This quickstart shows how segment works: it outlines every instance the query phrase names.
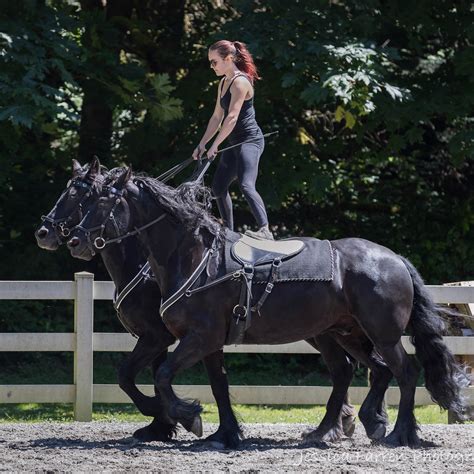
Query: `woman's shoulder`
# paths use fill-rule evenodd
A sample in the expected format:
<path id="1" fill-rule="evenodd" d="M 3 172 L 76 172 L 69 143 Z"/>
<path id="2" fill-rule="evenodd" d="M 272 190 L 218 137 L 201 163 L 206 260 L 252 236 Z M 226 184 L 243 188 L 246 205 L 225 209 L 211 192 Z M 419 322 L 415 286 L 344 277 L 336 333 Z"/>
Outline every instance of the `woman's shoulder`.
<path id="1" fill-rule="evenodd" d="M 235 77 L 231 85 L 233 87 L 237 86 L 236 87 L 240 88 L 241 87 L 247 89 L 252 89 L 252 85 L 250 80 L 249 78 L 245 73 L 241 73 Z"/>
<path id="2" fill-rule="evenodd" d="M 238 81 L 242 83 L 244 82 L 252 84 L 251 83 L 251 81 L 249 77 L 246 73 L 242 72 L 240 72 L 240 73 L 236 75 L 235 81 Z"/>

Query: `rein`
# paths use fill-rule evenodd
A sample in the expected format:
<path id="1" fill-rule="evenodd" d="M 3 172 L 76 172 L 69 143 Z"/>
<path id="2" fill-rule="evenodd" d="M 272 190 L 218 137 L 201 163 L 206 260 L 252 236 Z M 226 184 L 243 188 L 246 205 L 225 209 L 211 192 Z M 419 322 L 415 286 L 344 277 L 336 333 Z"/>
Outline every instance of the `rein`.
<path id="1" fill-rule="evenodd" d="M 165 218 L 166 212 L 154 220 L 137 229 L 115 237 L 111 239 L 104 239 L 103 234 L 108 221 L 112 220 L 117 234 L 119 234 L 119 230 L 115 219 L 114 212 L 117 206 L 120 202 L 123 192 L 111 186 L 108 191 L 118 196 L 116 201 L 109 214 L 102 224 L 92 228 L 85 228 L 80 225 L 73 227 L 85 233 L 89 247 L 95 256 L 94 247 L 99 250 L 103 249 L 106 245 L 117 242 L 137 234 Z M 156 178 L 158 180 L 164 183 L 173 178 L 195 160 L 190 158 L 170 169 Z M 190 181 L 195 182 L 202 181 L 213 160 L 208 158 L 203 160 L 199 159 L 198 166 Z M 218 154 L 246 143 L 251 143 L 256 140 L 246 140 L 219 150 Z M 100 235 L 93 240 L 93 243 L 90 239 L 90 234 L 100 229 Z M 279 133 L 275 131 L 263 135 L 264 138 Z M 71 232 L 67 228 L 67 235 L 63 233 L 66 238 Z M 79 182 L 80 185 L 87 186 L 86 183 Z M 70 220 L 71 216 L 67 219 Z"/>
<path id="2" fill-rule="evenodd" d="M 189 158 L 178 164 L 173 167 L 156 178 L 161 181 L 164 182 L 174 177 L 194 161 L 197 161 L 192 158 Z M 203 159 L 199 158 L 198 161 L 199 162 L 198 169 L 204 160 L 207 162 L 203 165 L 203 169 L 198 173 L 196 177 L 192 176 L 191 181 L 199 181 L 203 178 L 214 158 L 212 159 L 207 158 Z M 255 139 L 250 139 L 238 143 L 224 148 L 217 151 L 217 155 L 218 154 L 244 144 L 251 143 L 255 142 Z M 280 133 L 277 131 L 273 131 L 275 132 L 270 132 L 263 135 L 264 138 Z M 195 175 L 198 171 L 196 169 Z"/>

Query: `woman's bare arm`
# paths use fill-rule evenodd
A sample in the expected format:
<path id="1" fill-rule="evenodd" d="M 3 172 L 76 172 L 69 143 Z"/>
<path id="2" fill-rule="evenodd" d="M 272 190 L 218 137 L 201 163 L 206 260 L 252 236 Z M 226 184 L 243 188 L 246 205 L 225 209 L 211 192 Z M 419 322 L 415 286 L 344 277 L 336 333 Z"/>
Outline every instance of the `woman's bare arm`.
<path id="1" fill-rule="evenodd" d="M 238 77 L 233 83 L 231 87 L 231 100 L 229 108 L 229 112 L 223 123 L 221 128 L 213 144 L 213 147 L 217 148 L 229 135 L 235 127 L 243 104 L 251 86 L 245 78 Z"/>
<path id="2" fill-rule="evenodd" d="M 210 120 L 209 120 L 207 128 L 200 142 L 200 145 L 205 146 L 209 140 L 213 137 L 219 128 L 221 124 L 224 112 L 220 104 L 220 98 L 223 81 L 220 82 L 218 89 L 217 98 L 214 111 L 212 115 Z"/>

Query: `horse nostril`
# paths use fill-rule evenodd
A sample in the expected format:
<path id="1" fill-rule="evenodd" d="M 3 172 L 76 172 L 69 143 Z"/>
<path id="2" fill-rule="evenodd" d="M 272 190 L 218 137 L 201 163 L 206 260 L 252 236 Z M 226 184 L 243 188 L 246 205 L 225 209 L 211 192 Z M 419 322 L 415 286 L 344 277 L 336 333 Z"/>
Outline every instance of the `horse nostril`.
<path id="1" fill-rule="evenodd" d="M 46 227 L 41 227 L 37 232 L 37 234 L 38 238 L 42 239 L 46 237 L 48 233 L 48 229 L 44 228 Z"/>
<path id="2" fill-rule="evenodd" d="M 73 248 L 78 246 L 80 243 L 80 239 L 78 237 L 74 237 L 68 241 L 67 245 L 69 248 Z"/>

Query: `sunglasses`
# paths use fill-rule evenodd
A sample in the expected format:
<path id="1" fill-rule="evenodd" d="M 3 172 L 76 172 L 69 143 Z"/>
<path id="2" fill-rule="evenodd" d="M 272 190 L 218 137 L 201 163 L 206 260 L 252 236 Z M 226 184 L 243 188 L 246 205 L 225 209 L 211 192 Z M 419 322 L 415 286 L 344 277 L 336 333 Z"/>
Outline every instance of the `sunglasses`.
<path id="1" fill-rule="evenodd" d="M 217 61 L 213 59 L 214 60 L 210 60 L 210 64 L 213 68 L 214 67 L 217 65 Z"/>

